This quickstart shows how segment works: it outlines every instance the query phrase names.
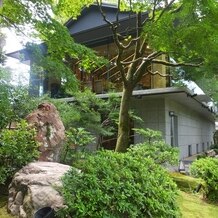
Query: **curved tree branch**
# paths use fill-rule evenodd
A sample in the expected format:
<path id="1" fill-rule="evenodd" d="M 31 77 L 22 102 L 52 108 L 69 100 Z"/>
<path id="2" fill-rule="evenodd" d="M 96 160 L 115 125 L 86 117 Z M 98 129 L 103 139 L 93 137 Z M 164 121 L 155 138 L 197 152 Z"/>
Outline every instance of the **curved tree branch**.
<path id="1" fill-rule="evenodd" d="M 154 75 L 158 75 L 162 77 L 174 77 L 172 75 L 168 74 L 163 74 L 158 71 L 153 72 L 147 69 L 147 72 L 149 73 L 145 73 L 147 74 L 150 73 L 149 74 Z"/>
<path id="2" fill-rule="evenodd" d="M 161 64 L 167 66 L 177 67 L 182 66 L 198 67 L 199 67 L 203 64 L 201 63 L 187 63 L 183 62 L 177 63 L 172 63 L 167 61 L 154 59 L 150 62 L 157 64 Z"/>

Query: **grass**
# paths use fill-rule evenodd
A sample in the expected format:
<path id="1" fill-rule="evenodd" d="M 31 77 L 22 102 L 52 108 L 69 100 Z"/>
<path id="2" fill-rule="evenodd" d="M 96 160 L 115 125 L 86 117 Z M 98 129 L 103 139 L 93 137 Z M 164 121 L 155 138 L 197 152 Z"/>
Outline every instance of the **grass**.
<path id="1" fill-rule="evenodd" d="M 180 191 L 180 194 L 178 200 L 179 205 L 182 213 L 182 217 L 185 218 L 218 218 L 218 205 L 210 204 L 200 198 L 200 195 L 193 194 Z"/>
<path id="2" fill-rule="evenodd" d="M 14 216 L 9 215 L 7 212 L 6 206 L 7 204 L 7 196 L 0 196 L 0 218 L 14 218 Z"/>
<path id="3" fill-rule="evenodd" d="M 202 199 L 205 184 L 204 183 L 201 179 L 197 179 L 190 176 L 185 175 L 178 173 L 172 173 L 170 174 L 172 178 L 176 183 L 180 191 L 179 193 L 178 202 L 182 215 L 183 218 L 218 218 L 218 204 L 216 205 L 209 203 Z M 200 192 L 201 193 L 195 194 L 194 195 L 194 191 L 199 184 L 203 184 L 203 187 Z"/>

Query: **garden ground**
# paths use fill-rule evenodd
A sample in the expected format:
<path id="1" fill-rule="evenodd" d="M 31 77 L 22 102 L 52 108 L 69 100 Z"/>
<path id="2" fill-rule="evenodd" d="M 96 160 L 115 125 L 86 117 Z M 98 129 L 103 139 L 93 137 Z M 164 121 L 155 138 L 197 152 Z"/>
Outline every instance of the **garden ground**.
<path id="1" fill-rule="evenodd" d="M 178 202 L 182 213 L 182 217 L 185 218 L 217 218 L 218 216 L 218 205 L 211 204 L 206 202 L 207 201 L 202 200 L 200 195 L 193 194 L 191 193 L 187 193 L 182 191 L 181 190 L 178 198 Z"/>
<path id="2" fill-rule="evenodd" d="M 212 204 L 203 200 L 202 198 L 202 194 L 196 194 L 190 193 L 190 190 L 186 189 L 186 192 L 184 191 L 179 191 L 178 202 L 179 205 L 182 213 L 182 217 L 185 218 L 191 217 L 192 218 L 217 218 L 218 216 L 218 205 Z M 6 208 L 7 200 L 7 196 L 0 196 L 0 217 L 3 218 L 13 218 L 13 216 L 10 216 L 7 212 Z M 178 175 L 180 174 L 174 174 L 173 176 L 175 180 L 175 177 L 179 178 L 181 182 L 181 178 L 186 181 L 187 186 L 191 187 L 193 185 L 190 185 L 190 180 L 196 180 L 194 179 L 189 179 L 192 177 L 182 176 Z M 184 190 L 184 188 L 180 188 L 182 189 Z"/>

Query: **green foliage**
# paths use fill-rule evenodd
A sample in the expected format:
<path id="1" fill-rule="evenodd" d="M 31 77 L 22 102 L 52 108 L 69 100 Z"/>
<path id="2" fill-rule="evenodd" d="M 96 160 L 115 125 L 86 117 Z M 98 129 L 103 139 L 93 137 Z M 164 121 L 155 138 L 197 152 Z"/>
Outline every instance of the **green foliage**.
<path id="1" fill-rule="evenodd" d="M 72 73 L 72 62 L 79 62 L 79 67 L 88 72 L 102 65 L 107 63 L 107 60 L 103 58 L 96 55 L 95 51 L 88 48 L 82 45 L 75 43 L 69 32 L 67 28 L 54 19 L 51 19 L 51 23 L 38 22 L 36 27 L 40 33 L 40 37 L 44 42 L 44 44 L 38 45 L 31 43 L 27 43 L 27 49 L 31 55 L 31 60 L 33 60 L 34 72 L 36 74 L 40 74 L 39 67 L 46 71 L 47 76 L 53 77 L 62 80 L 62 87 L 67 94 L 74 94 L 78 87 L 78 82 L 74 73 Z"/>
<path id="2" fill-rule="evenodd" d="M 61 99 L 52 99 L 47 96 L 42 101 L 48 101 L 54 104 L 59 112 L 61 118 L 64 124 L 67 133 L 66 142 L 62 154 L 62 162 L 70 164 L 84 155 L 83 151 L 87 151 L 86 146 L 94 141 L 94 134 L 97 138 L 97 143 L 96 147 L 101 147 L 101 136 L 109 136 L 114 135 L 117 129 L 117 123 L 119 107 L 120 99 L 116 94 L 110 94 L 108 99 L 106 100 L 96 97 L 96 95 L 89 90 L 85 90 L 84 92 L 80 92 L 76 93 L 71 102 L 67 102 Z"/>
<path id="3" fill-rule="evenodd" d="M 202 88 L 207 95 L 211 97 L 214 101 L 218 102 L 218 76 L 216 75 L 210 75 L 206 76 L 206 74 L 204 77 L 197 80 L 197 84 Z"/>
<path id="4" fill-rule="evenodd" d="M 19 121 L 20 119 L 24 119 L 27 115 L 37 108 L 38 105 L 41 100 L 40 98 L 36 98 L 32 96 L 30 96 L 28 92 L 28 88 L 29 87 L 17 85 L 19 86 L 11 86 L 10 93 L 10 101 L 11 107 L 13 111 L 13 116 L 11 119 L 11 121 Z"/>
<path id="5" fill-rule="evenodd" d="M 49 6 L 52 2 L 52 0 L 37 0 L 39 1 L 31 0 L 24 0 L 26 1 L 18 0 L 15 1 L 11 0 L 4 0 L 3 5 L 0 10 L 0 21 L 3 26 L 17 26 L 17 28 L 22 28 L 22 25 L 27 24 L 33 24 L 40 20 L 49 21 L 49 11 L 48 13 Z"/>
<path id="6" fill-rule="evenodd" d="M 79 127 L 80 126 L 84 128 L 89 131 L 102 133 L 105 131 L 102 129 L 101 120 L 101 115 L 100 111 L 102 111 L 104 107 L 105 102 L 101 99 L 97 97 L 96 97 L 95 93 L 93 93 L 89 90 L 88 89 L 84 91 L 86 92 L 80 92 L 76 93 L 75 98 L 75 102 L 74 106 L 76 110 L 80 111 L 80 120 L 75 124 Z"/>
<path id="7" fill-rule="evenodd" d="M 139 129 L 135 128 L 134 131 L 140 135 L 143 139 L 146 142 L 150 144 L 151 143 L 155 141 L 163 140 L 162 135 L 163 134 L 159 131 L 153 130 L 148 128 L 144 129 Z"/>
<path id="8" fill-rule="evenodd" d="M 200 178 L 204 180 L 206 184 L 206 198 L 212 201 L 218 201 L 218 159 L 209 157 L 206 158 L 202 158 L 194 162 L 193 163 L 191 166 L 190 171 L 193 176 Z"/>
<path id="9" fill-rule="evenodd" d="M 40 99 L 34 98 L 29 96 L 27 87 L 21 86 L 14 86 L 10 84 L 10 72 L 7 72 L 2 69 L 0 69 L 0 78 L 1 76 L 0 83 L 0 129 L 4 128 L 12 122 L 15 121 L 19 121 L 19 120 L 24 118 L 31 112 L 35 109 L 40 101 Z"/>
<path id="10" fill-rule="evenodd" d="M 88 6 L 95 1 L 91 0 L 74 0 L 73 5 L 71 0 L 59 0 L 58 3 L 55 8 L 55 14 L 56 14 L 58 18 L 62 20 L 62 22 L 66 22 L 69 18 L 76 19 L 78 15 L 80 15 L 81 10 L 85 7 L 83 6 Z"/>
<path id="11" fill-rule="evenodd" d="M 39 154 L 38 149 L 38 145 L 36 141 L 35 140 L 35 131 L 34 129 L 30 129 L 25 121 L 21 121 L 15 130 L 11 130 L 5 129 L 0 132 L 0 183 L 5 183 L 6 179 L 12 177 L 14 173 L 28 163 L 34 160 L 38 155 Z"/>
<path id="12" fill-rule="evenodd" d="M 9 74 L 2 68 L 0 68 L 0 129 L 4 128 L 8 124 L 9 120 L 10 119 L 8 118 L 12 116 L 12 112 L 10 102 L 10 85 L 8 84 L 10 80 Z"/>
<path id="13" fill-rule="evenodd" d="M 63 7 L 59 5 L 67 3 L 63 1 L 58 1 L 59 6 L 56 5 L 57 1 L 51 0 L 41 0 L 37 1 L 33 0 L 15 0 L 17 1 L 9 0 L 5 0 L 2 7 L 0 9 L 0 21 L 3 26 L 15 28 L 19 33 L 23 33 L 35 39 L 39 39 L 43 41 L 44 49 L 37 49 L 38 46 L 30 43 L 27 44 L 27 49 L 30 53 L 32 64 L 37 65 L 36 69 L 42 68 L 46 71 L 48 75 L 61 79 L 64 81 L 65 90 L 69 93 L 71 93 L 77 89 L 77 81 L 75 76 L 72 72 L 72 68 L 71 64 L 72 60 L 76 60 L 80 62 L 79 65 L 88 72 L 93 69 L 107 62 L 104 58 L 98 57 L 94 51 L 76 43 L 74 41 L 66 27 L 56 19 L 53 18 L 56 12 L 61 16 L 61 12 L 58 8 Z M 70 2 L 71 7 L 65 7 L 65 11 L 74 8 L 77 13 L 80 13 L 80 6 L 86 4 L 88 1 L 79 1 L 76 8 L 76 2 Z M 34 31 L 29 31 L 30 27 Z M 72 14 L 67 18 L 71 18 Z M 26 26 L 28 26 L 28 30 L 26 30 Z M 35 73 L 39 73 L 35 69 Z"/>
<path id="14" fill-rule="evenodd" d="M 85 130 L 83 129 L 85 128 L 70 128 L 67 132 L 67 137 L 69 141 L 68 142 L 73 145 L 77 146 L 81 146 L 81 147 L 86 145 L 90 143 L 95 139 L 90 133 Z"/>
<path id="15" fill-rule="evenodd" d="M 71 102 L 66 102 L 65 100 L 57 99 L 53 99 L 46 97 L 43 99 L 53 103 L 57 108 L 60 114 L 62 120 L 67 131 L 70 127 L 77 128 L 82 128 L 87 131 L 91 132 L 92 134 L 99 135 L 109 135 L 114 134 L 117 128 L 117 123 L 119 108 L 120 98 L 116 96 L 118 95 L 112 94 L 109 95 L 109 99 L 105 100 L 99 98 L 93 93 L 88 89 L 83 92 L 77 92 L 73 98 Z"/>
<path id="16" fill-rule="evenodd" d="M 179 153 L 178 149 L 167 144 L 165 142 L 162 137 L 162 136 L 161 132 L 152 130 L 147 128 L 148 129 L 133 129 L 143 137 L 145 141 L 131 146 L 128 151 L 129 152 L 134 156 L 141 156 L 142 153 L 144 158 L 149 158 L 153 159 L 155 163 L 160 164 L 169 164 L 174 165 L 178 164 L 178 153 Z"/>
<path id="17" fill-rule="evenodd" d="M 1 29 L 0 32 L 0 63 L 3 64 L 4 64 L 4 63 L 6 59 L 5 53 L 3 49 L 4 45 L 5 46 L 6 41 L 5 38 L 6 40 L 6 35 L 5 34 L 1 32 Z"/>
<path id="18" fill-rule="evenodd" d="M 201 68 L 185 67 L 185 69 L 187 77 L 196 78 L 202 77 L 205 74 L 216 73 L 217 69 L 216 59 L 217 55 L 218 44 L 216 40 L 218 33 L 215 20 L 218 18 L 218 6 L 217 1 L 205 0 L 207 1 L 197 0 L 190 1 L 188 0 L 180 0 L 173 3 L 171 7 L 167 10 L 162 9 L 156 10 L 156 16 L 144 26 L 144 34 L 147 38 L 151 47 L 158 51 L 163 51 L 168 53 L 176 62 L 197 63 L 202 63 Z M 207 38 L 209 40 L 203 40 Z"/>
<path id="19" fill-rule="evenodd" d="M 87 131 L 83 128 L 72 128 L 72 127 L 67 131 L 66 132 L 66 139 L 62 155 L 61 161 L 66 164 L 72 165 L 72 162 L 78 160 L 80 157 L 81 152 L 85 152 L 86 148 L 86 146 L 95 141 L 95 137 L 92 136 L 90 132 Z"/>
<path id="20" fill-rule="evenodd" d="M 176 186 L 172 181 L 165 170 L 148 158 L 136 156 L 134 158 L 130 152 L 122 153 L 107 151 L 99 151 L 94 155 L 90 156 L 82 162 L 79 168 L 80 171 L 73 168 L 63 177 L 63 194 L 67 207 L 60 211 L 59 216 L 62 217 L 94 217 L 98 218 L 107 217 L 113 218 L 130 217 L 178 217 L 179 215 L 178 208 L 176 204 L 177 191 Z"/>

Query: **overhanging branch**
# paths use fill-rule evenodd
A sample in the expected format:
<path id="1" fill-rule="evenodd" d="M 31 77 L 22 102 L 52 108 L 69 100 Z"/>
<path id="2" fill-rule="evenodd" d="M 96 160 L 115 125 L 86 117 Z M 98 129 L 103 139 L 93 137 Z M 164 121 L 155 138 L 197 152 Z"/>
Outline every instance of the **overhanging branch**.
<path id="1" fill-rule="evenodd" d="M 151 62 L 155 64 L 161 64 L 167 66 L 175 67 L 184 66 L 195 67 L 199 67 L 203 64 L 201 63 L 188 63 L 184 62 L 176 63 L 172 63 L 167 61 L 161 60 L 153 59 Z"/>
<path id="2" fill-rule="evenodd" d="M 165 53 L 160 51 L 159 51 L 155 51 L 149 55 L 148 56 L 147 58 L 150 60 L 152 60 L 162 55 L 163 54 Z"/>
<path id="3" fill-rule="evenodd" d="M 141 61 L 145 61 L 148 59 L 144 57 L 140 57 L 134 60 L 130 61 L 127 62 L 126 60 L 126 62 L 122 61 L 121 60 L 121 64 L 125 65 L 129 65 L 130 64 L 135 63 L 141 60 Z"/>
<path id="4" fill-rule="evenodd" d="M 25 36 L 28 37 L 19 26 L 20 25 L 15 24 L 15 22 L 8 17 L 2 14 L 0 14 L 0 18 L 1 16 L 2 18 L 8 25 L 13 27 Z"/>
<path id="5" fill-rule="evenodd" d="M 136 60 L 128 61 L 122 61 L 121 64 L 126 65 L 127 65 L 141 61 L 143 62 L 150 61 L 155 58 L 159 57 L 160 55 L 164 54 L 164 52 L 158 51 L 159 52 L 154 52 L 149 55 L 146 57 L 141 57 L 134 59 Z"/>

